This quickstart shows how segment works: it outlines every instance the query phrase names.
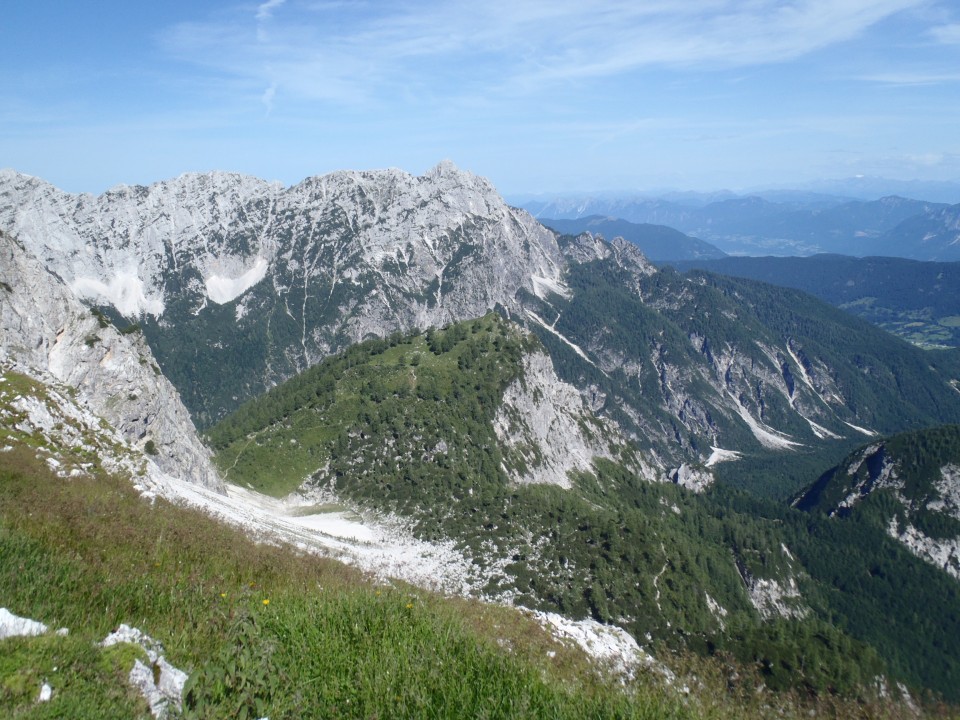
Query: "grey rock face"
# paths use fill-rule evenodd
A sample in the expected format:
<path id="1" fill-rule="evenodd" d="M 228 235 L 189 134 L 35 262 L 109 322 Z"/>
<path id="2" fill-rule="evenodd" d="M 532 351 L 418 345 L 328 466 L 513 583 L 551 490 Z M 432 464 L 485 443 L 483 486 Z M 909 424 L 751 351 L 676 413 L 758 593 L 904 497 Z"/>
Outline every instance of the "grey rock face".
<path id="1" fill-rule="evenodd" d="M 356 285 L 367 279 L 376 284 L 364 312 L 353 312 L 352 330 L 361 335 L 369 325 L 396 327 L 392 309 L 383 309 L 384 297 L 414 295 L 421 301 L 407 312 L 419 324 L 441 324 L 482 313 L 498 302 L 509 302 L 520 286 L 534 292 L 533 275 L 559 281 L 562 260 L 553 235 L 524 212 L 509 208 L 487 181 L 443 163 L 421 178 L 398 171 L 342 172 L 311 178 L 287 189 L 249 177 L 220 173 L 184 176 L 147 187 L 119 187 L 100 196 L 66 194 L 38 179 L 6 171 L 0 174 L 0 224 L 84 296 L 108 301 L 125 316 L 164 315 L 169 277 L 191 270 L 195 281 L 187 284 L 199 302 L 228 303 L 268 276 L 280 291 L 305 284 L 308 296 L 333 295 L 338 284 Z"/>
<path id="2" fill-rule="evenodd" d="M 308 179 L 287 189 L 252 178 L 218 173 L 185 176 L 146 187 L 118 187 L 98 197 L 66 194 L 39 180 L 7 171 L 0 173 L 0 223 L 81 296 L 97 304 L 110 305 L 127 318 L 140 318 L 163 366 L 181 389 L 199 376 L 215 387 L 185 398 L 195 415 L 207 420 L 353 342 L 399 330 L 437 326 L 482 315 L 496 306 L 517 307 L 516 294 L 561 284 L 564 262 L 553 234 L 526 213 L 508 207 L 487 181 L 444 163 L 420 178 L 397 170 L 337 173 Z M 223 366 L 239 367 L 244 376 L 221 380 Z M 183 348 L 184 334 L 203 339 L 203 344 Z"/>
<path id="3" fill-rule="evenodd" d="M 612 458 L 621 456 L 628 443 L 611 421 L 600 420 L 589 411 L 576 388 L 557 377 L 549 356 L 541 351 L 523 356 L 523 376 L 506 388 L 494 427 L 508 461 L 514 458 L 521 471 L 507 473 L 522 483 L 550 483 L 566 488 L 572 487 L 570 472 L 591 472 L 594 458 Z M 634 469 L 647 479 L 656 480 L 659 473 L 638 463 Z"/>
<path id="4" fill-rule="evenodd" d="M 118 187 L 100 196 L 65 194 L 42 181 L 9 171 L 0 172 L 0 227 L 15 231 L 26 247 L 83 298 L 139 320 L 156 358 L 200 426 L 212 424 L 243 402 L 359 340 L 476 317 L 498 306 L 545 339 L 561 376 L 579 390 L 590 407 L 617 423 L 633 442 L 654 453 L 661 468 L 703 464 L 714 450 L 786 452 L 885 429 L 860 414 L 872 398 L 855 402 L 839 380 L 847 359 L 818 351 L 817 337 L 774 328 L 735 292 L 728 298 L 702 278 L 659 272 L 631 242 L 586 234 L 561 240 L 524 212 L 508 207 L 488 182 L 445 162 L 419 178 L 397 170 L 333 173 L 286 188 L 249 177 L 219 173 L 183 176 L 146 187 Z M 599 277 L 577 273 L 595 261 L 604 268 L 604 282 L 615 283 L 632 295 L 611 312 L 588 298 Z M 586 364 L 581 372 L 558 356 L 571 351 Z"/>
<path id="5" fill-rule="evenodd" d="M 61 382 L 75 388 L 91 409 L 110 423 L 129 444 L 148 453 L 162 470 L 176 477 L 214 488 L 221 487 L 219 476 L 211 464 L 209 451 L 200 442 L 189 416 L 173 387 L 160 372 L 150 350 L 138 332 L 123 334 L 78 301 L 66 286 L 12 238 L 0 234 L 0 354 L 24 366 L 48 373 Z"/>

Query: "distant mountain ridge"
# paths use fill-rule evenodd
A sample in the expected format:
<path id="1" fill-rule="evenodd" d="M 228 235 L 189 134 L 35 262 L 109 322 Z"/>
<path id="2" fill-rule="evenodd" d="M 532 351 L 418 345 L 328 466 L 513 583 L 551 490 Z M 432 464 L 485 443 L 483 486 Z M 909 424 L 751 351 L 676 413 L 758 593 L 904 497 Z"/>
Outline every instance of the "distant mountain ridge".
<path id="1" fill-rule="evenodd" d="M 651 223 L 668 226 L 711 243 L 727 254 L 742 255 L 809 255 L 819 253 L 834 253 L 858 256 L 887 255 L 927 260 L 960 260 L 959 229 L 960 207 L 892 196 L 870 201 L 853 200 L 793 199 L 773 201 L 756 196 L 721 199 L 701 206 L 654 198 L 565 198 L 527 202 L 523 206 L 538 218 L 578 219 L 591 215 L 611 216 L 636 223 Z"/>
<path id="2" fill-rule="evenodd" d="M 563 261 L 553 235 L 524 212 L 509 209 L 488 182 L 445 163 L 418 179 L 398 170 L 340 173 L 309 179 L 288 189 L 253 178 L 222 173 L 188 175 L 147 187 L 119 187 L 98 197 L 69 195 L 37 179 L 5 171 L 0 174 L 0 225 L 18 238 L 81 295 L 130 319 L 140 318 L 162 366 L 184 393 L 184 399 L 200 423 L 209 423 L 226 410 L 353 342 L 403 329 L 436 325 L 479 316 L 498 304 L 510 307 L 519 288 L 538 295 L 559 285 Z"/>
<path id="3" fill-rule="evenodd" d="M 655 262 L 677 260 L 712 259 L 726 257 L 725 253 L 710 244 L 663 225 L 643 224 L 632 223 L 628 221 L 597 215 L 592 215 L 575 219 L 558 219 L 540 218 L 540 223 L 562 234 L 578 235 L 583 232 L 598 234 L 610 239 L 621 237 L 635 244 L 647 258 Z"/>

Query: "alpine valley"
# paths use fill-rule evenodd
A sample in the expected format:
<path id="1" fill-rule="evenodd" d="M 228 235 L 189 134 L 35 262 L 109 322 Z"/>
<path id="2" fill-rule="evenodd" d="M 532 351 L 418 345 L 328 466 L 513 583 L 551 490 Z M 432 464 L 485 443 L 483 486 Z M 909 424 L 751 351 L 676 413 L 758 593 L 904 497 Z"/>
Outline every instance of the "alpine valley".
<path id="1" fill-rule="evenodd" d="M 229 173 L 191 174 L 145 187 L 119 186 L 100 196 L 66 194 L 38 178 L 0 171 L 0 469 L 41 459 L 41 470 L 66 485 L 107 472 L 126 477 L 164 513 L 163 498 L 203 509 L 257 538 L 339 558 L 380 578 L 536 611 L 543 625 L 617 639 L 608 655 L 632 700 L 597 700 L 596 716 L 678 717 L 797 716 L 808 712 L 854 717 L 947 716 L 960 700 L 960 350 L 920 348 L 801 291 L 708 272 L 654 266 L 631 241 L 590 233 L 560 234 L 503 201 L 489 182 L 445 162 L 418 178 L 398 170 L 334 173 L 289 187 Z M 191 675 L 183 710 L 203 714 L 204 682 L 219 687 L 210 666 L 185 653 Z M 0 541 L 14 547 L 23 528 L 10 489 L 0 491 Z M 723 254 L 679 233 L 656 232 L 664 244 L 682 241 L 692 259 Z M 474 714 L 577 716 L 520 703 L 497 712 L 478 704 Z M 345 716 L 390 716 L 381 706 L 340 706 Z M 264 645 L 278 657 L 290 632 L 279 632 Z M 665 705 L 642 705 L 651 682 Z M 708 703 L 714 692 L 731 698 L 719 710 Z M 945 209 L 910 206 L 929 220 Z M 431 714 L 412 704 L 400 716 Z M 887 224 L 907 233 L 899 215 Z"/>

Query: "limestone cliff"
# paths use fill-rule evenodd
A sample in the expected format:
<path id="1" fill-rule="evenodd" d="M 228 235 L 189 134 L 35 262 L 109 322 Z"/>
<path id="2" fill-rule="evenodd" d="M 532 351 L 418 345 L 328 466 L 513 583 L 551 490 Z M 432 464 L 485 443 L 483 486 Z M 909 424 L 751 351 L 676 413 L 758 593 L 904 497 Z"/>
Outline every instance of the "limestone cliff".
<path id="1" fill-rule="evenodd" d="M 78 301 L 61 280 L 48 271 L 14 239 L 0 234 L 0 354 L 6 362 L 36 377 L 48 374 L 61 383 L 75 388 L 81 401 L 112 425 L 126 442 L 146 453 L 162 470 L 175 477 L 215 488 L 220 487 L 220 478 L 210 462 L 210 455 L 199 439 L 188 414 L 175 389 L 160 372 L 150 350 L 138 331 L 122 332 Z"/>

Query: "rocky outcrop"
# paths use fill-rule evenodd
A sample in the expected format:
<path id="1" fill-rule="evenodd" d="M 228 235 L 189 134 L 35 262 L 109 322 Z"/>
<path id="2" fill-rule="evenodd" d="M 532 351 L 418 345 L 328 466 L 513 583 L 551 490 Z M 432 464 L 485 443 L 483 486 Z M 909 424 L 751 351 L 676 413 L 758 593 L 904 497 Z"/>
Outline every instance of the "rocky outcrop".
<path id="1" fill-rule="evenodd" d="M 803 619 L 809 612 L 809 608 L 803 604 L 802 597 L 795 579 L 790 577 L 784 583 L 776 579 L 760 578 L 750 578 L 747 587 L 749 600 L 763 620 L 771 620 L 779 617 Z"/>
<path id="2" fill-rule="evenodd" d="M 571 488 L 571 473 L 591 472 L 594 458 L 622 458 L 627 452 L 627 441 L 612 422 L 598 419 L 586 406 L 577 389 L 556 376 L 551 359 L 546 353 L 537 351 L 524 356 L 521 377 L 508 386 L 495 419 L 494 428 L 502 446 L 508 475 L 521 483 L 547 483 Z M 656 479 L 658 473 L 634 460 L 635 469 L 650 480 Z"/>
<path id="3" fill-rule="evenodd" d="M 78 301 L 66 286 L 12 238 L 0 234 L 0 357 L 34 376 L 48 376 L 76 389 L 79 399 L 116 429 L 123 440 L 142 452 L 168 475 L 216 489 L 222 486 L 218 475 L 211 463 L 209 451 L 201 443 L 186 410 L 173 387 L 160 372 L 148 346 L 138 331 L 122 332 Z"/>
<path id="4" fill-rule="evenodd" d="M 714 478 L 712 474 L 705 468 L 692 466 L 687 464 L 681 464 L 681 466 L 671 471 L 669 475 L 670 480 L 680 486 L 697 493 L 703 492 L 713 484 Z"/>
<path id="5" fill-rule="evenodd" d="M 889 535 L 903 544 L 910 552 L 931 564 L 943 570 L 960 581 L 960 537 L 944 538 L 932 538 L 911 524 L 901 525 L 892 517 L 887 529 Z"/>

